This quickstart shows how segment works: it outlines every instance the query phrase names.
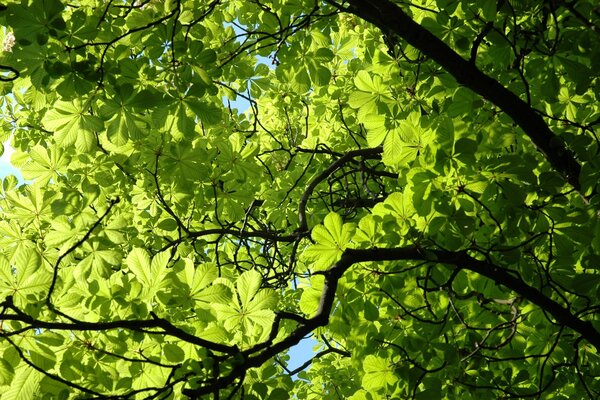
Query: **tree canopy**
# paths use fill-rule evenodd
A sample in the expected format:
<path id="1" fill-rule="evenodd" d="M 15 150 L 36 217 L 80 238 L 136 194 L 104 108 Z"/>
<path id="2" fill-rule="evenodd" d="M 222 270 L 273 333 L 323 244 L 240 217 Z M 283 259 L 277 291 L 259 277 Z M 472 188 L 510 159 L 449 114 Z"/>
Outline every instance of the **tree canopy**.
<path id="1" fill-rule="evenodd" d="M 337 399 L 370 400 L 389 398 L 441 399 L 518 398 L 571 399 L 600 397 L 600 195 L 600 143 L 596 131 L 600 122 L 600 9 L 594 0 L 102 0 L 5 0 L 0 11 L 1 142 L 10 141 L 23 181 L 11 175 L 2 178 L 0 194 L 0 399 Z M 295 370 L 288 368 L 288 349 L 309 335 L 318 342 L 313 359 Z"/>

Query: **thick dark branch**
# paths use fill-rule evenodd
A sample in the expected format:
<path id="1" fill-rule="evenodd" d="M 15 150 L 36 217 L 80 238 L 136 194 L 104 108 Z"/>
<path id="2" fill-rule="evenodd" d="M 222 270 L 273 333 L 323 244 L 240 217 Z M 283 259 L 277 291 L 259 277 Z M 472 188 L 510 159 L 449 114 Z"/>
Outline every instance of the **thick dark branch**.
<path id="1" fill-rule="evenodd" d="M 19 77 L 19 71 L 12 67 L 7 65 L 0 65 L 0 81 L 3 82 L 9 82 L 15 80 Z"/>
<path id="2" fill-rule="evenodd" d="M 496 283 L 504 286 L 513 291 L 523 298 L 535 304 L 554 317 L 559 324 L 570 328 L 578 333 L 598 349 L 600 349 L 600 333 L 588 322 L 581 319 L 537 289 L 515 277 L 499 266 L 472 257 L 465 251 L 456 252 L 440 250 L 425 250 L 415 246 L 400 248 L 346 249 L 340 260 L 324 273 L 325 281 L 322 291 L 319 306 L 315 315 L 308 319 L 282 341 L 274 343 L 268 342 L 260 346 L 266 348 L 262 353 L 248 357 L 229 374 L 212 381 L 210 385 L 202 386 L 196 389 L 187 389 L 182 392 L 193 399 L 199 399 L 203 396 L 214 392 L 215 388 L 220 389 L 227 387 L 240 377 L 250 368 L 258 367 L 282 352 L 299 343 L 305 336 L 319 327 L 326 326 L 329 322 L 329 318 L 333 307 L 338 281 L 352 265 L 362 262 L 409 260 L 418 261 L 423 261 L 449 265 L 461 269 L 469 270 L 491 279 Z"/>
<path id="3" fill-rule="evenodd" d="M 372 261 L 410 260 L 425 260 L 450 265 L 475 272 L 492 280 L 497 284 L 502 285 L 513 291 L 523 298 L 535 304 L 555 318 L 557 323 L 568 327 L 580 334 L 586 340 L 600 350 L 600 333 L 594 328 L 592 324 L 579 318 L 569 310 L 544 294 L 539 290 L 529 285 L 520 279 L 512 275 L 500 266 L 474 258 L 465 251 L 455 252 L 439 250 L 424 250 L 417 247 L 408 247 L 404 248 L 388 248 L 384 249 L 378 248 L 363 250 L 347 249 L 343 257 L 349 257 L 353 259 L 353 263 Z"/>
<path id="4" fill-rule="evenodd" d="M 464 59 L 451 48 L 433 34 L 410 18 L 402 9 L 389 0 L 347 0 L 350 12 L 382 29 L 383 35 L 390 36 L 397 35 L 435 61 L 454 77 L 461 84 L 477 93 L 497 106 L 512 118 L 545 156 L 555 170 L 559 172 L 569 184 L 577 190 L 580 190 L 579 178 L 581 167 L 573 154 L 551 130 L 540 115 L 524 101 L 497 81 L 479 70 L 474 64 Z"/>
<path id="5" fill-rule="evenodd" d="M 487 22 L 483 29 L 477 36 L 473 42 L 473 44 L 471 50 L 469 62 L 475 65 L 476 63 L 477 52 L 479 47 L 486 35 L 490 32 L 493 27 L 493 23 L 491 22 Z"/>
<path id="6" fill-rule="evenodd" d="M 105 331 L 117 329 L 127 329 L 137 331 L 143 331 L 149 334 L 156 334 L 173 336 L 186 342 L 222 353 L 233 354 L 238 352 L 237 346 L 229 346 L 209 341 L 190 334 L 175 326 L 165 319 L 159 318 L 152 314 L 153 318 L 148 320 L 120 320 L 104 322 L 88 322 L 84 321 L 68 322 L 50 322 L 38 320 L 23 312 L 13 304 L 12 297 L 8 297 L 0 305 L 3 309 L 13 311 L 9 314 L 4 312 L 0 316 L 0 321 L 19 321 L 28 325 L 30 329 L 66 330 L 69 331 Z M 144 329 L 160 328 L 163 330 L 157 331 L 148 331 Z M 10 332 L 5 332 L 1 336 L 10 336 Z"/>
<path id="7" fill-rule="evenodd" d="M 193 399 L 199 399 L 203 396 L 213 393 L 215 389 L 222 389 L 227 387 L 244 374 L 248 369 L 257 367 L 263 364 L 273 357 L 297 344 L 307 335 L 319 327 L 325 326 L 328 324 L 331 311 L 335 298 L 336 291 L 339 279 L 348 268 L 356 262 L 352 258 L 344 254 L 340 260 L 329 270 L 325 272 L 325 280 L 321 295 L 319 306 L 317 312 L 313 317 L 308 319 L 282 341 L 271 344 L 269 341 L 265 350 L 261 353 L 251 357 L 246 357 L 243 363 L 238 366 L 230 373 L 211 382 L 210 385 L 202 386 L 196 389 L 184 389 L 183 394 Z"/>

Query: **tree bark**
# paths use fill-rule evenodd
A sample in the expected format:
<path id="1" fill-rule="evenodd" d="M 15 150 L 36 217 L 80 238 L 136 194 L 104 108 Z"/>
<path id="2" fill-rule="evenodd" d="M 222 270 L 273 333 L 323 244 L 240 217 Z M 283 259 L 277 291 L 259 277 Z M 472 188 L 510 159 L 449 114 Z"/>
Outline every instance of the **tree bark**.
<path id="1" fill-rule="evenodd" d="M 395 4 L 388 0 L 345 0 L 350 6 L 345 10 L 378 27 L 387 36 L 398 36 L 419 50 L 437 63 L 449 73 L 462 85 L 470 89 L 495 105 L 511 117 L 543 154 L 555 170 L 561 174 L 567 183 L 579 192 L 581 188 L 579 178 L 581 167 L 574 155 L 565 145 L 562 140 L 552 132 L 542 117 L 528 104 L 497 81 L 479 70 L 474 63 L 467 61 L 445 43 L 422 26 L 417 23 Z"/>

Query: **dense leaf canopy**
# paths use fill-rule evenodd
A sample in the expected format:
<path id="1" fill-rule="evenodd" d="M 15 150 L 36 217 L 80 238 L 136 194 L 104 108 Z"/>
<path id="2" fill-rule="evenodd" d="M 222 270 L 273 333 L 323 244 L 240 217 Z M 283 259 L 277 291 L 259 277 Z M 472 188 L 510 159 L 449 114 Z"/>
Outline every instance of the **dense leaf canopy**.
<path id="1" fill-rule="evenodd" d="M 23 175 L 3 177 L 0 194 L 0 399 L 195 399 L 465 399 L 520 398 L 571 399 L 600 397 L 600 195 L 599 123 L 600 11 L 595 0 L 168 0 L 23 0 L 5 2 L 0 13 L 1 140 L 14 148 L 12 162 Z M 313 359 L 294 371 L 289 369 L 287 350 L 309 334 L 318 342 Z"/>

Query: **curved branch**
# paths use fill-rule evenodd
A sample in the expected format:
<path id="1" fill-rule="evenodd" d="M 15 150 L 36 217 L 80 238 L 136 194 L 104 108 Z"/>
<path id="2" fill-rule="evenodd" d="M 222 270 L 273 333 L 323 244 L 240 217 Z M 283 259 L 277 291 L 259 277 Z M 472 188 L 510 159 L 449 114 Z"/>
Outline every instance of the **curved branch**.
<path id="1" fill-rule="evenodd" d="M 347 249 L 341 259 L 348 258 L 353 259 L 352 264 L 360 262 L 375 261 L 416 260 L 425 260 L 454 266 L 462 269 L 466 269 L 491 279 L 496 283 L 504 286 L 536 305 L 554 317 L 559 324 L 566 326 L 577 332 L 600 351 L 600 332 L 594 328 L 592 324 L 579 318 L 569 310 L 544 294 L 536 288 L 529 285 L 520 279 L 512 275 L 500 266 L 476 259 L 464 251 L 455 252 L 442 250 L 424 250 L 418 247 L 412 246 L 403 248 L 375 248 L 363 250 Z"/>
<path id="2" fill-rule="evenodd" d="M 0 305 L 4 310 L 12 310 L 12 314 L 0 313 L 0 321 L 19 321 L 29 325 L 28 329 L 68 330 L 71 331 L 105 331 L 117 329 L 127 329 L 137 331 L 142 331 L 149 334 L 159 334 L 172 336 L 192 344 L 204 347 L 211 350 L 228 354 L 233 354 L 238 352 L 237 346 L 230 346 L 212 342 L 198 337 L 187 332 L 175 326 L 165 319 L 157 317 L 154 313 L 151 313 L 152 319 L 146 320 L 119 320 L 104 322 L 88 322 L 84 321 L 66 322 L 50 322 L 37 320 L 25 313 L 14 305 L 12 297 L 8 296 Z M 148 331 L 147 328 L 161 328 L 161 331 Z M 6 337 L 11 336 L 11 333 L 2 333 L 0 337 Z"/>
<path id="3" fill-rule="evenodd" d="M 0 65 L 0 81 L 3 82 L 9 82 L 15 80 L 20 76 L 19 71 L 12 67 L 7 65 Z"/>
<path id="4" fill-rule="evenodd" d="M 574 330 L 595 347 L 600 350 L 600 333 L 587 321 L 581 319 L 537 289 L 510 274 L 502 267 L 472 257 L 466 251 L 426 250 L 416 246 L 392 248 L 346 249 L 339 260 L 328 270 L 324 272 L 325 278 L 318 309 L 315 315 L 299 326 L 283 340 L 275 343 L 267 342 L 261 345 L 266 348 L 263 352 L 254 356 L 244 357 L 244 361 L 228 374 L 213 381 L 209 384 L 195 389 L 184 389 L 183 394 L 197 400 L 203 396 L 214 392 L 215 388 L 225 388 L 241 377 L 250 368 L 254 368 L 263 364 L 280 353 L 299 343 L 306 335 L 318 328 L 328 324 L 334 301 L 339 280 L 352 265 L 362 262 L 409 260 L 432 262 L 469 270 L 491 279 L 498 284 L 502 285 L 517 293 L 521 297 L 535 304 L 555 318 L 557 322 Z M 275 337 L 276 333 L 272 332 L 271 337 Z M 244 351 L 242 357 L 248 354 Z"/>
<path id="5" fill-rule="evenodd" d="M 306 206 L 310 197 L 317 185 L 329 177 L 333 173 L 346 163 L 353 159 L 354 157 L 363 156 L 379 156 L 383 150 L 381 146 L 376 148 L 370 148 L 353 150 L 348 152 L 334 162 L 325 170 L 311 181 L 305 190 L 300 200 L 298 215 L 299 213 L 300 227 L 297 229 L 301 232 L 305 232 L 308 231 L 308 222 L 306 218 Z"/>
<path id="6" fill-rule="evenodd" d="M 464 59 L 440 39 L 412 19 L 399 7 L 390 0 L 346 0 L 350 5 L 347 10 L 360 18 L 373 24 L 379 28 L 385 36 L 397 35 L 435 61 L 456 79 L 459 83 L 472 90 L 497 106 L 516 122 L 539 150 L 543 153 L 554 169 L 559 172 L 570 185 L 577 190 L 581 189 L 579 178 L 581 167 L 574 155 L 550 129 L 541 116 L 530 106 L 517 95 L 509 90 L 497 81 L 484 73 L 469 61 Z"/>

